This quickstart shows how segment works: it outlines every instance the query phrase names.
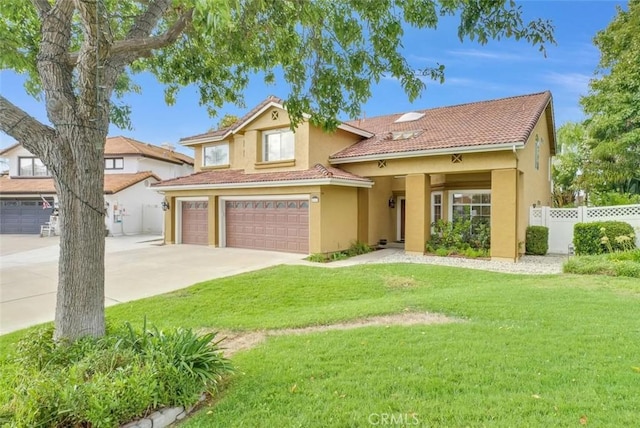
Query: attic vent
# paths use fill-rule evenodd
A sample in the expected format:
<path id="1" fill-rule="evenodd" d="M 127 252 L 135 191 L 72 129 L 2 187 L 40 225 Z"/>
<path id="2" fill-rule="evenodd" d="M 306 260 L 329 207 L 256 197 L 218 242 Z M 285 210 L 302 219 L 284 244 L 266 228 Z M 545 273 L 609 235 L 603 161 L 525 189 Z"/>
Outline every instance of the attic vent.
<path id="1" fill-rule="evenodd" d="M 392 140 L 401 140 L 408 139 L 416 137 L 422 133 L 424 131 L 420 130 L 416 131 L 415 130 L 413 131 L 397 131 L 392 133 Z"/>
<path id="2" fill-rule="evenodd" d="M 404 114 L 397 119 L 396 118 L 395 123 L 398 123 L 415 121 L 421 118 L 425 115 L 424 113 L 414 112 L 409 112 Z"/>
<path id="3" fill-rule="evenodd" d="M 273 110 L 271 113 L 271 116 L 272 120 L 277 120 L 279 116 L 279 114 L 277 110 Z"/>

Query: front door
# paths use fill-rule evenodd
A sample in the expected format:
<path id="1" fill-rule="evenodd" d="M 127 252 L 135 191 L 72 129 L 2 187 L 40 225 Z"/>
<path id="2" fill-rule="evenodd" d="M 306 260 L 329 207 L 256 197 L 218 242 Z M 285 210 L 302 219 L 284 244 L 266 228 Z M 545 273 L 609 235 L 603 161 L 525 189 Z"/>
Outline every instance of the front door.
<path id="1" fill-rule="evenodd" d="M 406 205 L 405 203 L 406 201 L 404 197 L 400 197 L 399 200 L 399 235 L 398 237 L 399 241 L 404 242 L 405 238 L 405 227 L 406 209 Z"/>

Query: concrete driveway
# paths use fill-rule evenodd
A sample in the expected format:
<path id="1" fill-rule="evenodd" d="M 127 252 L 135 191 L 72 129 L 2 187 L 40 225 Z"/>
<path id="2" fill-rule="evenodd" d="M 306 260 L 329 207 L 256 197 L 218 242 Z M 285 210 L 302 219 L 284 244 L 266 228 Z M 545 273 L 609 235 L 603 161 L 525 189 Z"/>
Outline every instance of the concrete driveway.
<path id="1" fill-rule="evenodd" d="M 302 259 L 304 255 L 285 253 L 229 248 L 216 248 L 192 245 L 163 245 L 156 236 L 123 236 L 106 238 L 105 268 L 106 272 L 105 291 L 105 302 L 107 306 L 164 293 L 186 287 L 198 282 L 260 269 L 280 264 L 296 262 Z M 54 319 L 57 281 L 59 238 L 27 235 L 1 235 L 0 240 L 0 335 Z"/>

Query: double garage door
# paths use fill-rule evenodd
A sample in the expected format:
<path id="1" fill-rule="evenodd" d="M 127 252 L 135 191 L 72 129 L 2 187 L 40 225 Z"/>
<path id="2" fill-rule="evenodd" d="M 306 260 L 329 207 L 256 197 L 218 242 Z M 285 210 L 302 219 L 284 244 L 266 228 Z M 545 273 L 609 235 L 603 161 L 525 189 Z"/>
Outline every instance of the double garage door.
<path id="1" fill-rule="evenodd" d="M 227 247 L 256 249 L 302 253 L 309 253 L 309 200 L 258 200 L 224 201 L 224 233 Z M 208 235 L 207 220 L 208 202 L 182 202 L 182 243 L 207 244 Z"/>
<path id="2" fill-rule="evenodd" d="M 53 208 L 43 208 L 44 203 L 42 199 L 4 199 L 0 200 L 0 234 L 40 234 L 40 226 L 48 222 Z M 53 199 L 48 199 L 49 206 L 53 206 Z"/>

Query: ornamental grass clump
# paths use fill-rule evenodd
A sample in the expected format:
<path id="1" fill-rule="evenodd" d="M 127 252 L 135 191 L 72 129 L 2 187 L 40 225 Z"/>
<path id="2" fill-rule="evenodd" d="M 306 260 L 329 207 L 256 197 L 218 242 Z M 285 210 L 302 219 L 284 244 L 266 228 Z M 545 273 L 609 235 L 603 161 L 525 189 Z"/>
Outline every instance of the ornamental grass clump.
<path id="1" fill-rule="evenodd" d="M 232 371 L 231 363 L 221 355 L 220 340 L 215 341 L 216 333 L 199 335 L 188 329 L 177 329 L 164 332 L 154 327 L 138 331 L 128 323 L 123 327 L 99 339 L 86 337 L 72 343 L 53 343 L 53 327 L 41 329 L 19 341 L 15 357 L 2 366 L 12 368 L 4 371 L 8 376 L 3 380 L 2 387 L 11 391 L 11 398 L 0 407 L 0 424 L 11 426 L 70 426 L 115 427 L 163 407 L 172 406 L 188 407 L 197 403 L 203 393 L 214 393 L 222 376 Z"/>

